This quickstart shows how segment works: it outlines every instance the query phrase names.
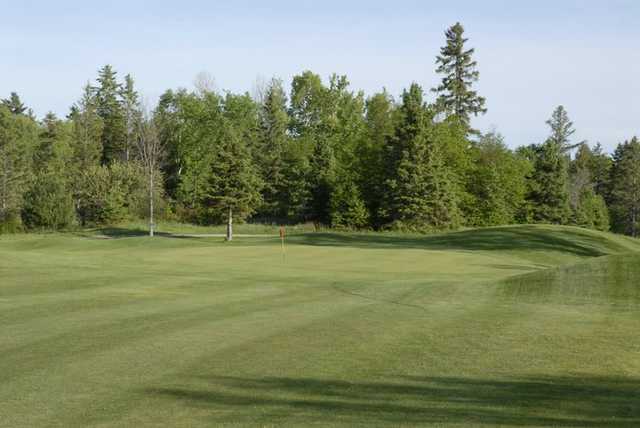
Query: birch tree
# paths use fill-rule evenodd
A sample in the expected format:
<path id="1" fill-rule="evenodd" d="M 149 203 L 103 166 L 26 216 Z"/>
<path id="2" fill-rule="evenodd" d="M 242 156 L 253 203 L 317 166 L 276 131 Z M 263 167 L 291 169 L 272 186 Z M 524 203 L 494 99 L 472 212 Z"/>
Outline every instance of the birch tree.
<path id="1" fill-rule="evenodd" d="M 149 208 L 149 236 L 153 237 L 155 232 L 154 215 L 154 203 L 157 174 L 162 160 L 165 153 L 165 149 L 160 138 L 154 119 L 147 114 L 138 122 L 138 154 L 146 175 L 148 184 Z"/>

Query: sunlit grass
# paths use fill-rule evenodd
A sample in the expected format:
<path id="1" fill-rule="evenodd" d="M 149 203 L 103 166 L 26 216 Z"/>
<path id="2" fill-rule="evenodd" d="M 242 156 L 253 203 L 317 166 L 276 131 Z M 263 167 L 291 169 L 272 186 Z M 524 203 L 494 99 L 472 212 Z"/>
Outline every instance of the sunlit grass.
<path id="1" fill-rule="evenodd" d="M 228 243 L 219 238 L 144 237 L 133 224 L 106 235 L 99 231 L 65 234 L 0 236 L 0 426 L 324 426 L 396 426 L 400 425 L 473 426 L 636 426 L 640 425 L 640 351 L 637 339 L 640 323 L 638 243 L 628 238 L 573 228 L 533 226 L 481 229 L 429 236 L 367 233 L 292 233 L 283 253 L 278 237 L 247 238 Z M 167 233 L 214 233 L 217 229 L 160 226 Z M 259 234 L 257 229 L 239 229 L 248 234 Z"/>

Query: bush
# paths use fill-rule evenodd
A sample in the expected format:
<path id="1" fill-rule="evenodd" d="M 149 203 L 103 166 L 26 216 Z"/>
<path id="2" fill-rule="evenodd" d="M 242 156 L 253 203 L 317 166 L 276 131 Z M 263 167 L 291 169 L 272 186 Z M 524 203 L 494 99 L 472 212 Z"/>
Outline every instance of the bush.
<path id="1" fill-rule="evenodd" d="M 75 223 L 75 214 L 73 200 L 70 192 L 63 178 L 52 172 L 47 171 L 36 175 L 35 179 L 31 185 L 24 198 L 24 204 L 22 212 L 22 220 L 28 229 L 40 228 L 57 230 L 66 228 Z"/>
<path id="2" fill-rule="evenodd" d="M 23 223 L 20 216 L 18 212 L 8 212 L 0 216 L 0 234 L 14 233 L 18 233 L 24 231 Z"/>
<path id="3" fill-rule="evenodd" d="M 330 206 L 332 227 L 340 229 L 360 229 L 368 227 L 370 218 L 369 213 L 357 187 L 352 181 L 346 181 L 337 184 L 331 196 Z"/>

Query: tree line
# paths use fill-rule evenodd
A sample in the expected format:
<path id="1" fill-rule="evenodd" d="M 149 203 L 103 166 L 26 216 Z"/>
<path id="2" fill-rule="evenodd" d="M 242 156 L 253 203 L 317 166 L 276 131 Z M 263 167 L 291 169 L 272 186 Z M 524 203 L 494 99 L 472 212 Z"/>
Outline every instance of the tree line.
<path id="1" fill-rule="evenodd" d="M 294 77 L 288 91 L 282 80 L 273 78 L 252 95 L 217 91 L 203 83 L 194 90 L 167 90 L 152 109 L 142 103 L 130 74 L 121 79 L 109 64 L 100 69 L 96 81 L 85 85 L 83 93 L 64 119 L 49 113 L 39 121 L 14 92 L 0 103 L 0 231 L 54 229 L 112 224 L 131 218 L 159 217 L 198 224 L 218 224 L 230 218 L 277 224 L 308 222 L 333 228 L 426 231 L 520 223 L 570 224 L 638 236 L 640 217 L 640 141 L 634 137 L 619 144 L 611 156 L 599 146 L 573 141 L 574 127 L 565 108 L 556 107 L 547 123 L 550 136 L 542 142 L 511 150 L 498 132 L 481 133 L 471 127 L 471 117 L 486 113 L 485 100 L 473 88 L 480 75 L 462 25 L 458 23 L 445 31 L 445 43 L 436 59 L 436 72 L 442 77 L 439 85 L 428 92 L 414 82 L 396 99 L 385 90 L 369 96 L 351 89 L 347 76 L 331 75 L 327 81 L 308 70 Z"/>

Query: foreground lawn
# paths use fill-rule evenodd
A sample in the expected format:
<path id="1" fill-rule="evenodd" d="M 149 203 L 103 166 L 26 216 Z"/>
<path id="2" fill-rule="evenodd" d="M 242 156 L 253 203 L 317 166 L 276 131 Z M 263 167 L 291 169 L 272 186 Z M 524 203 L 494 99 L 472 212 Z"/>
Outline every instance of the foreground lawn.
<path id="1" fill-rule="evenodd" d="M 47 426 L 384 426 L 412 425 L 465 426 L 640 426 L 640 257 L 634 253 L 640 246 L 630 239 L 571 228 L 525 226 L 474 230 L 428 237 L 367 234 L 302 234 L 291 236 L 283 259 L 278 238 L 247 238 L 224 244 L 219 238 L 141 237 L 134 233 L 0 236 L 0 427 Z"/>

